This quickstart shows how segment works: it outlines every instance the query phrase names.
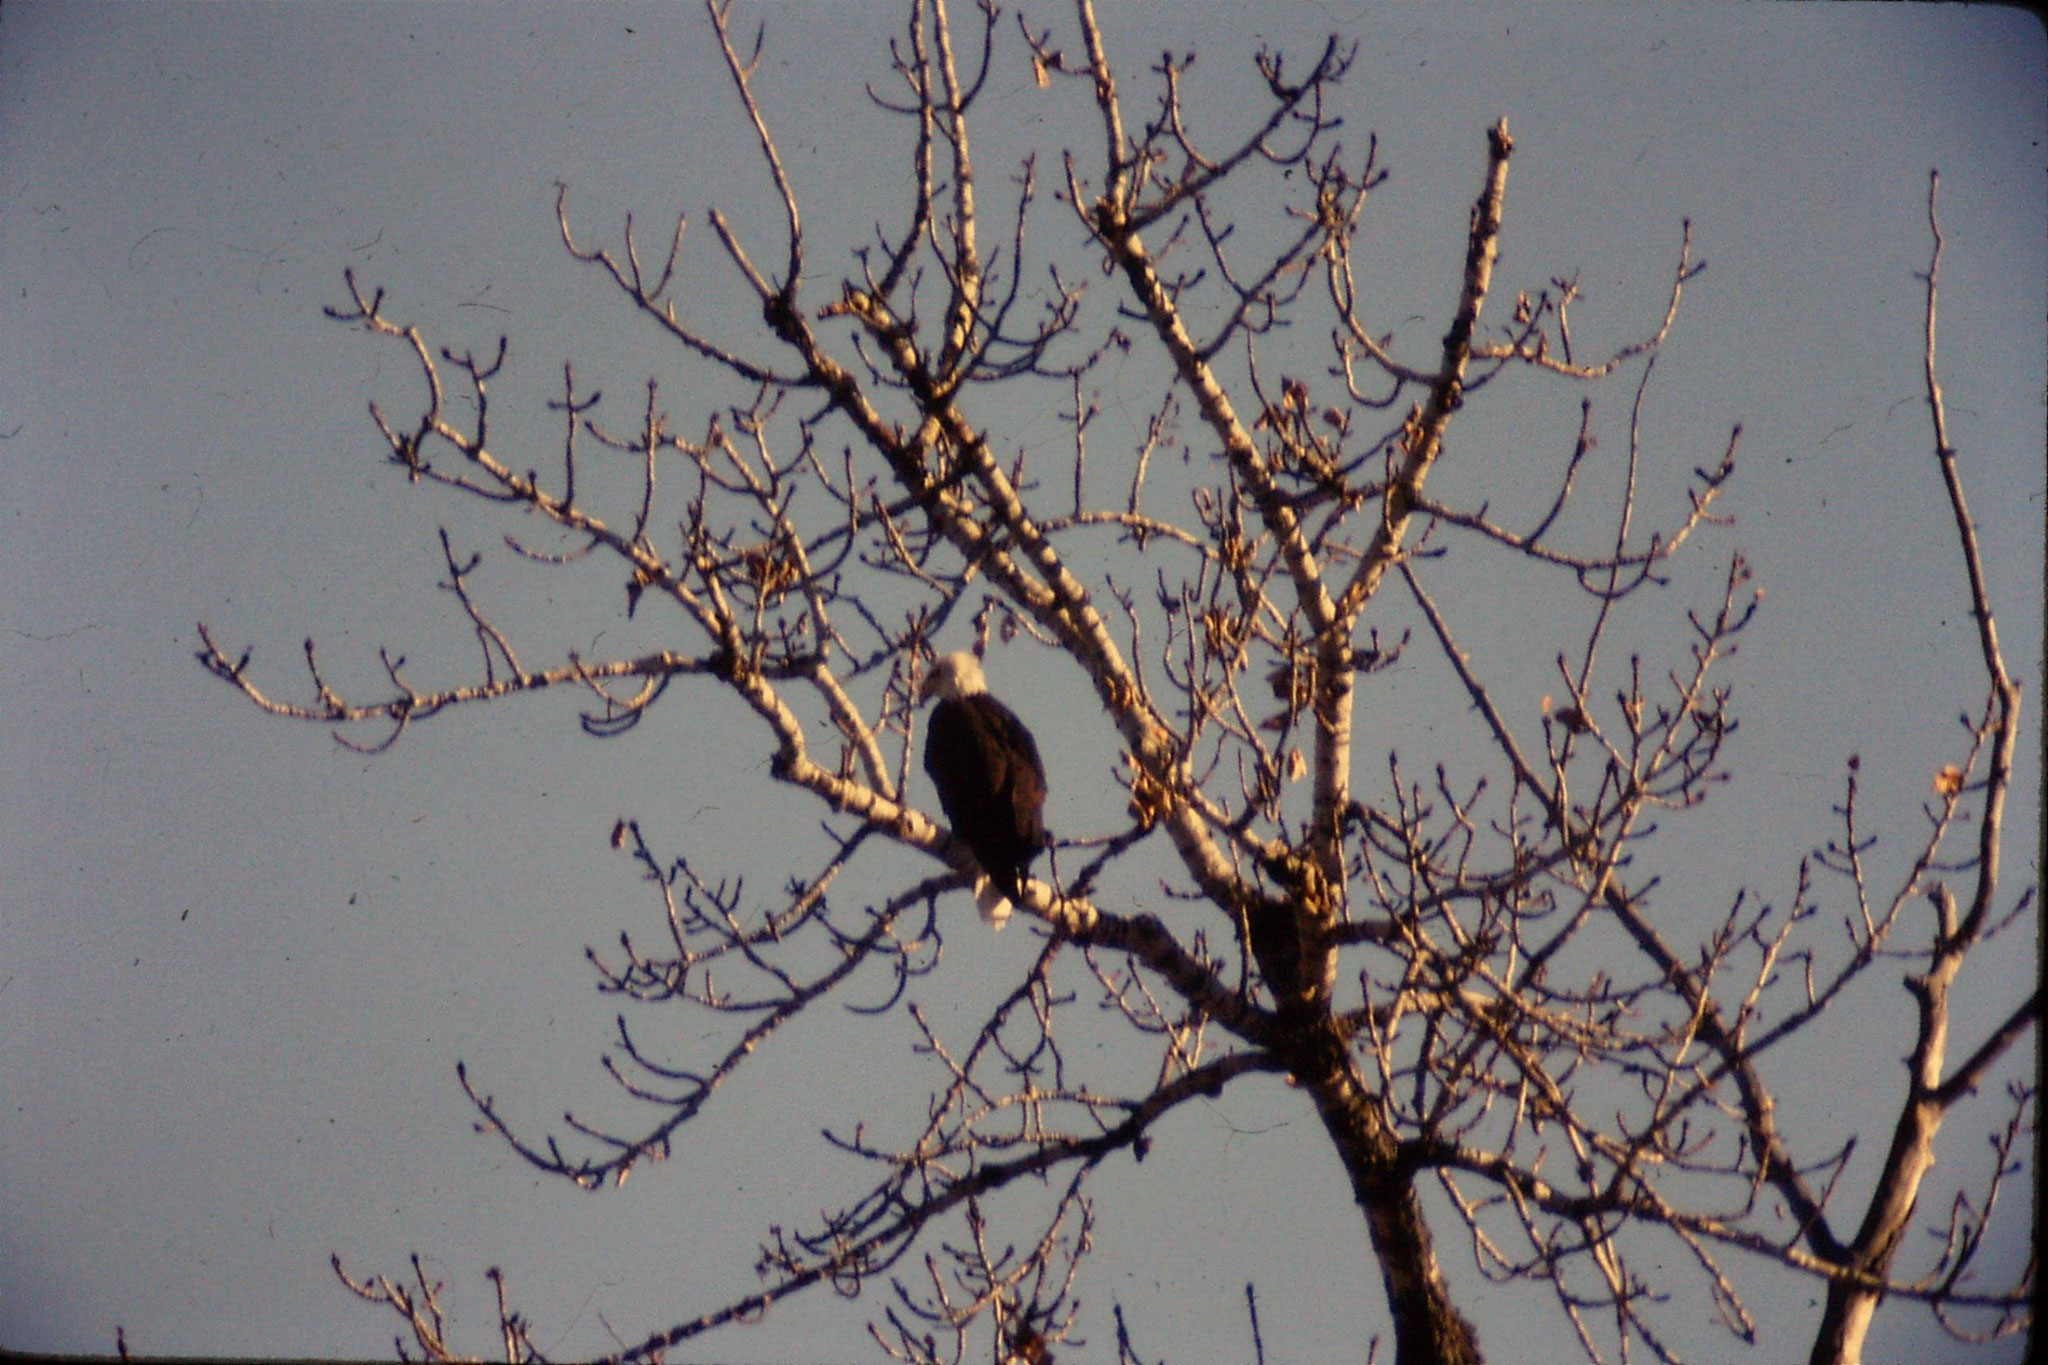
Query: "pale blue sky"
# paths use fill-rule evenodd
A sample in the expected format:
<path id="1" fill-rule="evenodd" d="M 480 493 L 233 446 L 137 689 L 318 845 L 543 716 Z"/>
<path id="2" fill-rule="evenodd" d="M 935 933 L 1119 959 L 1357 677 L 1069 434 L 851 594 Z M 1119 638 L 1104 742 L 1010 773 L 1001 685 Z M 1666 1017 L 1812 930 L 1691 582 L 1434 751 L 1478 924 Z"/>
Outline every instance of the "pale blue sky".
<path id="1" fill-rule="evenodd" d="M 486 1265 L 501 1264 L 548 1350 L 599 1351 L 751 1289 L 755 1239 L 832 1197 L 820 1124 L 925 1094 L 901 1033 L 822 1015 L 763 1058 L 667 1164 L 601 1195 L 550 1186 L 469 1126 L 457 1059 L 534 1131 L 567 1109 L 621 1115 L 597 1062 L 615 1007 L 593 992 L 582 949 L 652 925 L 653 902 L 604 836 L 623 813 L 772 887 L 783 836 L 809 848 L 820 812 L 769 788 L 754 737 L 701 691 L 611 744 L 585 738 L 559 696 L 433 719 L 375 760 L 253 711 L 192 661 L 200 619 L 277 691 L 299 696 L 298 641 L 316 633 L 338 682 L 373 680 L 379 644 L 455 677 L 474 653 L 442 593 L 435 526 L 488 550 L 501 529 L 476 509 L 412 491 L 383 464 L 364 403 L 408 381 L 401 355 L 322 318 L 347 265 L 441 343 L 514 342 L 502 429 L 544 453 L 562 360 L 619 393 L 675 371 L 672 357 L 559 249 L 553 183 L 592 237 L 721 204 L 746 225 L 766 201 L 695 6 L 8 4 L 0 20 L 0 572 L 0 1346 L 111 1352 L 117 1321 L 150 1354 L 380 1354 L 391 1331 L 331 1279 L 330 1251 L 365 1273 L 429 1252 L 476 1350 L 490 1348 Z M 1310 54 L 1331 29 L 1361 43 L 1345 114 L 1392 168 L 1363 240 L 1377 306 L 1425 362 L 1450 303 L 1488 124 L 1505 114 L 1516 138 L 1499 296 L 1578 274 L 1581 344 L 1598 351 L 1653 320 L 1685 217 L 1704 260 L 1650 394 L 1653 478 L 1678 479 L 1745 424 L 1733 513 L 1693 583 L 1742 547 L 1769 597 L 1732 673 L 1743 723 L 1717 810 L 1672 834 L 1670 882 L 1715 914 L 1738 876 L 1780 899 L 1860 753 L 1868 818 L 1895 857 L 1976 693 L 1963 588 L 1931 457 L 1918 369 L 1927 169 L 1943 172 L 1944 383 L 2012 664 L 2030 683 L 2016 830 L 2037 822 L 2048 249 L 2042 29 L 2026 14 L 1995 6 L 1144 4 L 1111 6 L 1127 88 L 1162 47 L 1197 49 L 1197 77 L 1227 92 L 1258 38 Z M 1256 1277 L 1269 1360 L 1339 1359 L 1385 1322 L 1358 1222 L 1300 1096 L 1276 1086 L 1232 1094 L 1099 1185 L 1098 1250 L 1085 1290 L 1102 1355 L 1120 1301 L 1145 1353 L 1194 1363 L 1244 1358 L 1243 1282 Z M 859 86 L 881 74 L 895 5 L 771 6 L 763 95 L 808 206 L 815 268 L 836 269 L 902 182 Z M 1792 1106 L 1817 1132 L 1855 1132 L 1900 1085 L 1896 992 L 1861 1026 L 1796 1056 Z M 1094 732 L 1067 732 L 1074 696 L 993 678 L 1045 739 L 1058 829 L 1120 806 Z M 1455 748 L 1468 718 L 1424 672 L 1389 674 L 1361 704 L 1363 743 L 1416 763 Z M 1071 89 L 1046 95 L 1013 60 L 997 77 L 979 150 L 984 173 L 1090 133 Z M 535 650 L 621 628 L 617 586 L 504 574 L 492 600 Z M 707 1359 L 858 1358 L 864 1305 L 820 1298 L 703 1348 Z M 1447 1263 L 1496 1360 L 1564 1358 L 1545 1290 L 1481 1286 L 1446 1224 Z M 1558 448 L 1557 392 L 1534 429 L 1503 407 L 1456 430 L 1441 488 L 1514 490 L 1518 457 Z M 962 938 L 920 997 L 936 1021 L 967 1028 L 1030 962 L 1032 937 Z M 1767 1329 L 1759 1362 L 1811 1333 L 1813 1287 L 1750 1265 L 1740 1280 Z M 2010 1006 L 2034 974 L 2023 936 L 1973 968 L 1960 1037 Z M 1505 601 L 1459 604 L 1491 667 L 1556 651 Z M 703 235 L 691 307 L 710 320 L 736 300 Z M 1977 1170 L 1981 1116 L 1964 1112 L 1936 1180 Z M 1888 1308 L 1879 1359 L 1923 1358 L 1924 1325 Z M 1038 414 L 993 413 L 1012 446 L 1058 435 Z M 873 864 L 874 895 L 927 869 L 895 854 Z M 1701 1303 L 1693 1354 L 1735 1359 Z M 2013 888 L 2038 876 L 2029 833 L 2008 847 Z M 681 1048 L 710 1025 L 695 1016 L 649 1021 Z M 1628 396 L 1597 395 L 1613 446 Z"/>

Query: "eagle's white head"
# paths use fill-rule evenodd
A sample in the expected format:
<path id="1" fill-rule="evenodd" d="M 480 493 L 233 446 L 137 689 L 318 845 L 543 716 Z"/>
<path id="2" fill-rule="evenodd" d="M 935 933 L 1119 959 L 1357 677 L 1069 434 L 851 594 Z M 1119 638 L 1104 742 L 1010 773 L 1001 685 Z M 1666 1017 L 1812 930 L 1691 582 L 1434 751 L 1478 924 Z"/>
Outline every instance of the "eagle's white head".
<path id="1" fill-rule="evenodd" d="M 956 701 L 964 697 L 986 692 L 986 680 L 979 661 L 971 652 L 961 651 L 942 656 L 935 661 L 920 690 L 920 701 L 936 697 Z"/>

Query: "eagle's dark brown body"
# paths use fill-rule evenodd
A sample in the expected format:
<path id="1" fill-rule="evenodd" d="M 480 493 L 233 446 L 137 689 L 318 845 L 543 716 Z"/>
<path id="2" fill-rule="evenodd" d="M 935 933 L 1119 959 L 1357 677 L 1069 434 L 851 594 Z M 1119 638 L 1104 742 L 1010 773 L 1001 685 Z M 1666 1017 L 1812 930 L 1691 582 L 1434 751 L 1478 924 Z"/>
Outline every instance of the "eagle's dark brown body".
<path id="1" fill-rule="evenodd" d="M 1044 768 L 1034 737 L 1012 710 L 988 693 L 977 660 L 962 652 L 940 658 L 923 691 L 940 698 L 929 720 L 923 761 L 955 836 L 971 849 L 993 888 L 1009 901 L 1022 901 L 1026 871 L 1047 842 L 1042 816 L 1047 786 Z M 983 914 L 996 924 L 1008 914 L 1008 905 L 996 908 L 984 903 Z"/>

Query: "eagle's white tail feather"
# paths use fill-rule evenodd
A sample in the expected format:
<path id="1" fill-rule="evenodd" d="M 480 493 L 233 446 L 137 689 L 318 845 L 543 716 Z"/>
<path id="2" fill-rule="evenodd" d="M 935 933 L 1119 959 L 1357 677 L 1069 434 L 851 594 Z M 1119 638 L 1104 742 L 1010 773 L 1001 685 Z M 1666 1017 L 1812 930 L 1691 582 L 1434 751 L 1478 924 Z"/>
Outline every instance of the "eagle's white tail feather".
<path id="1" fill-rule="evenodd" d="M 1011 902 L 998 891 L 985 876 L 976 880 L 976 904 L 982 920 L 994 930 L 1000 931 L 1009 919 L 1013 908 Z"/>

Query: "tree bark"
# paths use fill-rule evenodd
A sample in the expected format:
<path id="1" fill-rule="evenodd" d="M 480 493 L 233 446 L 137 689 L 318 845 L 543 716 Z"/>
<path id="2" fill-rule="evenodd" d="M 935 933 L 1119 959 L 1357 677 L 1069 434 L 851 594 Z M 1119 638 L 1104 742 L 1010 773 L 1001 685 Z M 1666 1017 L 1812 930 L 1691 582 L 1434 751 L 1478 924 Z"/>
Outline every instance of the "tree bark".
<path id="1" fill-rule="evenodd" d="M 1474 1326 L 1454 1306 L 1440 1267 L 1415 1185 L 1415 1172 L 1401 1160 L 1398 1143 L 1375 1104 L 1334 1021 L 1326 1016 L 1301 1023 L 1297 1034 L 1299 1062 L 1295 1075 L 1308 1091 L 1344 1165 L 1355 1200 L 1364 1215 L 1385 1290 L 1395 1333 L 1395 1365 L 1479 1365 L 1483 1360 Z"/>

